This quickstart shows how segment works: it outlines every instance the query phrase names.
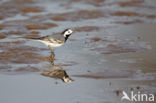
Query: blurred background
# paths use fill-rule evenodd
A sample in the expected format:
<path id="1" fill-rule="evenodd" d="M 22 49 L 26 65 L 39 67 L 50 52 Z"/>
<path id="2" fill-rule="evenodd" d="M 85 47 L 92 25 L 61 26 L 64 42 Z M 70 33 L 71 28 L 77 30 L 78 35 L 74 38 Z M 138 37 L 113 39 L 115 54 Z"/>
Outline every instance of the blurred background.
<path id="1" fill-rule="evenodd" d="M 132 91 L 156 95 L 156 33 L 156 0 L 0 0 L 0 84 L 0 102 L 5 103 L 51 103 L 121 103 L 122 91 L 129 93 Z M 25 39 L 19 39 L 19 37 L 23 37 L 27 38 L 32 37 L 38 37 L 60 32 L 70 27 L 75 32 L 63 46 L 55 49 L 55 67 L 50 64 L 49 59 L 50 52 L 48 48 L 41 43 Z M 74 80 L 70 83 L 62 82 L 62 75 L 67 75 Z M 53 74 L 54 68 L 56 73 L 58 68 L 63 72 L 58 72 L 57 76 Z M 128 103 L 130 102 L 125 100 L 124 103 Z M 63 73 L 60 77 L 59 73 Z"/>

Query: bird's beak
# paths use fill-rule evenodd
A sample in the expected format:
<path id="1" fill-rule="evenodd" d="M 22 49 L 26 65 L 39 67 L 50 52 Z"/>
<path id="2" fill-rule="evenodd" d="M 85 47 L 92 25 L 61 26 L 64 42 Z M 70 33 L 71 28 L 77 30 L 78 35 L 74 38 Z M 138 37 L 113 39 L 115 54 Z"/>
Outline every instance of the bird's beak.
<path id="1" fill-rule="evenodd" d="M 74 31 L 71 33 L 74 34 L 76 32 Z"/>

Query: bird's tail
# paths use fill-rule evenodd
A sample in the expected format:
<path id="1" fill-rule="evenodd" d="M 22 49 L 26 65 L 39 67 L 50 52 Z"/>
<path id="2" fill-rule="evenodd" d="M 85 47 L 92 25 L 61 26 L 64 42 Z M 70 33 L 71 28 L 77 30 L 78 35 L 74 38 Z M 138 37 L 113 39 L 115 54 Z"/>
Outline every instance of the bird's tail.
<path id="1" fill-rule="evenodd" d="M 26 39 L 35 40 L 39 40 L 39 38 L 35 38 L 27 37 L 16 37 L 19 39 Z"/>

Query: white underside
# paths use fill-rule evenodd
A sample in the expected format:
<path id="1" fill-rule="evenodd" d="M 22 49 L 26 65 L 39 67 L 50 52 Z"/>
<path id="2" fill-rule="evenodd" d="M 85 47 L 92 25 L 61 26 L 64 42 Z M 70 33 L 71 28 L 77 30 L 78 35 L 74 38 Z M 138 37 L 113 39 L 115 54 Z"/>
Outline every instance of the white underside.
<path id="1" fill-rule="evenodd" d="M 38 41 L 45 44 L 46 45 L 52 47 L 59 47 L 64 44 L 52 43 L 50 43 L 45 41 L 37 40 Z"/>

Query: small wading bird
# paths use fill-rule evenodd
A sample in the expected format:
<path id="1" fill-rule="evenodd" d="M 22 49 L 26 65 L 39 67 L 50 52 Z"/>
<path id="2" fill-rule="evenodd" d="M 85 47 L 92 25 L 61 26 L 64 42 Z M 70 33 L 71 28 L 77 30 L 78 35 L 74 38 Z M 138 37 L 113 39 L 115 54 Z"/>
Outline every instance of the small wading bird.
<path id="1" fill-rule="evenodd" d="M 60 79 L 64 82 L 71 82 L 75 81 L 71 79 L 66 72 L 66 71 L 61 68 L 61 69 L 51 71 L 47 72 L 42 72 L 41 75 L 53 78 Z"/>
<path id="2" fill-rule="evenodd" d="M 63 45 L 67 40 L 68 38 L 73 32 L 71 29 L 67 29 L 65 30 L 61 33 L 57 33 L 50 35 L 45 36 L 36 38 L 26 38 L 29 39 L 41 42 L 48 46 L 48 47 L 51 51 L 51 53 L 50 57 L 52 57 L 52 53 L 54 58 L 54 49 L 55 47 L 59 47 Z"/>

